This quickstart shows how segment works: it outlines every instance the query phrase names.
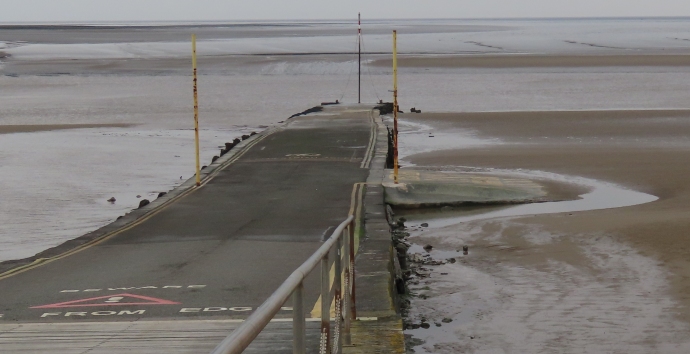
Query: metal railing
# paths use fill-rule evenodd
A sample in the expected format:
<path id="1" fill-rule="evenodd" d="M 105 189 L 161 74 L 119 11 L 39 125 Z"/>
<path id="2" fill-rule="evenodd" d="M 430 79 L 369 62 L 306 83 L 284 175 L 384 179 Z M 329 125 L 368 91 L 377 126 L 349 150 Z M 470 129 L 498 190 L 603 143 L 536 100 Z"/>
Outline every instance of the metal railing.
<path id="1" fill-rule="evenodd" d="M 306 350 L 306 321 L 304 307 L 304 288 L 303 283 L 308 275 L 321 263 L 321 325 L 319 345 L 319 354 L 338 354 L 342 352 L 342 345 L 351 345 L 350 324 L 356 317 L 354 271 L 354 234 L 355 228 L 354 215 L 350 216 L 340 224 L 318 250 L 288 277 L 276 291 L 251 315 L 213 350 L 210 354 L 238 354 L 243 352 L 269 323 L 291 296 L 293 303 L 293 354 L 304 354 Z M 333 263 L 334 270 L 333 297 L 331 297 L 331 288 L 329 262 L 329 255 L 335 247 L 336 258 Z M 330 305 L 335 299 L 335 315 L 333 327 L 331 332 Z M 344 277 L 344 295 L 342 291 L 343 275 Z"/>

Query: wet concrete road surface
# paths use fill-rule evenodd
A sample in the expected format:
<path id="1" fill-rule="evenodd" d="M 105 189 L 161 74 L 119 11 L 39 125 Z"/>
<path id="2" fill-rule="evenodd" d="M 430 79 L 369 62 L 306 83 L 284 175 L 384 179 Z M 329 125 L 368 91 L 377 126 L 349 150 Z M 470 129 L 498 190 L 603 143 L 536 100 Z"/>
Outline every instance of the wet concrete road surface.
<path id="1" fill-rule="evenodd" d="M 353 184 L 365 181 L 369 170 L 361 166 L 370 142 L 371 122 L 370 111 L 363 108 L 359 111 L 326 116 L 306 116 L 293 119 L 285 126 L 264 137 L 207 184 L 162 210 L 149 219 L 101 243 L 64 258 L 0 280 L 0 338 L 8 336 L 19 325 L 91 322 L 100 323 L 145 320 L 159 321 L 180 320 L 229 320 L 245 318 L 255 309 L 305 260 L 320 246 L 323 236 L 344 220 L 350 209 Z M 306 284 L 306 310 L 311 309 L 318 298 L 318 269 L 310 277 Z M 287 303 L 279 317 L 291 317 L 292 306 Z"/>

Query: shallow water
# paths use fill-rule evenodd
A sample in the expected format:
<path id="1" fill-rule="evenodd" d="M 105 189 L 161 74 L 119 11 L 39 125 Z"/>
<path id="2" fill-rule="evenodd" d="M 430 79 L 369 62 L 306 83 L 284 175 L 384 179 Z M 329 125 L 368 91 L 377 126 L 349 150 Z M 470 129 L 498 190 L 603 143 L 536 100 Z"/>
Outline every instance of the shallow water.
<path id="1" fill-rule="evenodd" d="M 486 208 L 474 208 L 470 212 L 460 211 L 460 215 L 449 216 L 455 212 L 448 213 L 444 212 L 433 214 L 426 214 L 403 213 L 407 219 L 413 222 L 421 220 L 428 221 L 430 228 L 440 228 L 471 221 L 498 218 L 571 212 L 616 208 L 630 206 L 652 202 L 658 200 L 656 196 L 628 189 L 609 183 L 581 177 L 566 176 L 538 171 L 519 171 L 491 170 L 492 173 L 500 175 L 510 175 L 523 178 L 529 178 L 537 180 L 548 180 L 558 182 L 575 184 L 588 188 L 590 192 L 580 195 L 580 199 L 567 201 L 536 203 L 497 208 L 493 206 L 488 212 Z"/>
<path id="2" fill-rule="evenodd" d="M 159 192 L 166 192 L 194 175 L 194 136 L 192 130 L 145 130 L 105 128 L 101 129 L 86 129 L 0 135 L 0 174 L 2 181 L 0 212 L 0 261 L 28 257 L 48 248 L 96 229 L 137 207 L 142 199 L 155 200 Z M 200 135 L 206 137 L 200 145 L 202 165 L 210 165 L 211 157 L 219 153 L 218 142 L 226 142 L 247 133 L 246 129 L 201 131 Z M 106 202 L 111 197 L 117 198 L 115 203 Z"/>
<path id="3" fill-rule="evenodd" d="M 468 208 L 458 211 L 399 214 L 406 218 L 412 244 L 408 254 L 428 254 L 435 260 L 457 259 L 457 263 L 425 267 L 432 270 L 430 277 L 409 288 L 415 293 L 431 295 L 430 300 L 412 300 L 411 321 L 426 318 L 431 327 L 404 330 L 421 343 L 413 347 L 416 353 L 455 352 L 459 350 L 482 353 L 508 347 L 507 352 L 535 352 L 543 349 L 555 337 L 568 338 L 568 345 L 560 346 L 560 352 L 578 352 L 584 346 L 598 350 L 616 341 L 605 333 L 619 330 L 617 322 L 638 321 L 635 330 L 640 333 L 663 328 L 663 333 L 683 333 L 685 325 L 664 319 L 664 310 L 672 303 L 664 294 L 667 285 L 663 277 L 648 279 L 635 278 L 639 285 L 627 285 L 629 294 L 654 293 L 658 295 L 652 303 L 631 295 L 623 299 L 618 291 L 609 291 L 613 285 L 599 279 L 600 275 L 592 276 L 556 258 L 549 260 L 548 268 L 555 268 L 553 273 L 545 271 L 544 266 L 536 269 L 498 262 L 484 250 L 478 260 L 473 247 L 466 256 L 459 245 L 475 242 L 483 224 L 493 219 L 502 225 L 500 231 L 491 232 L 492 250 L 510 252 L 515 248 L 502 240 L 502 231 L 511 225 L 511 217 L 614 208 L 652 202 L 658 199 L 654 196 L 622 188 L 611 184 L 589 179 L 536 172 L 512 172 L 523 178 L 535 177 L 560 182 L 576 183 L 591 189 L 578 200 L 521 205 L 512 207 Z M 635 254 L 626 246 L 613 241 L 602 243 L 598 237 L 594 246 L 584 240 L 576 243 L 588 251 L 584 253 L 593 261 L 592 267 L 600 266 L 610 273 L 607 277 L 628 277 L 632 274 L 660 273 L 661 269 L 651 259 Z M 551 245 L 564 237 L 536 229 L 531 229 L 520 236 L 535 248 L 529 252 L 537 252 L 535 247 Z M 417 241 L 419 237 L 439 237 L 456 246 L 457 250 L 440 247 L 427 252 Z M 628 336 L 628 341 L 620 342 L 619 347 L 641 353 L 645 352 L 646 345 L 636 343 L 633 337 Z M 606 328 L 602 333 L 593 332 L 590 323 L 595 317 L 599 328 Z M 549 321 L 553 326 L 535 330 L 543 321 Z M 622 313 L 620 304 L 624 304 L 633 311 Z M 572 283 L 576 278 L 580 289 L 574 289 Z M 507 176 L 511 171 L 494 171 Z M 561 326 L 567 333 L 557 334 Z M 637 319 L 646 315 L 644 324 Z M 575 317 L 574 323 L 564 319 Z M 682 341 L 681 346 L 687 347 L 688 343 Z M 531 339 L 537 332 L 539 339 Z M 429 225 L 421 228 L 422 221 Z M 443 324 L 442 319 L 452 320 Z M 583 322 L 576 318 L 588 318 Z"/>
<path id="4" fill-rule="evenodd" d="M 0 124 L 133 123 L 133 128 L 49 132 L 0 135 L 0 260 L 26 256 L 102 226 L 138 203 L 136 196 L 170 189 L 192 173 L 190 129 L 192 122 L 188 28 L 149 31 L 134 30 L 77 31 L 66 37 L 62 31 L 0 30 L 0 50 L 14 56 L 0 61 Z M 209 161 L 216 148 L 242 129 L 257 130 L 326 100 L 356 101 L 355 23 L 331 21 L 324 23 L 300 23 L 279 27 L 264 25 L 209 28 L 199 32 L 200 77 L 199 81 L 203 158 Z M 416 107 L 426 111 L 495 111 L 508 110 L 689 108 L 686 92 L 690 92 L 690 68 L 570 68 L 486 69 L 399 68 L 401 107 Z M 378 21 L 364 22 L 365 60 L 362 90 L 365 103 L 390 98 L 391 68 L 372 67 L 365 64 L 389 54 L 367 54 L 375 51 L 390 52 L 390 29 L 398 27 L 400 53 L 581 53 L 626 52 L 690 51 L 690 42 L 681 40 L 689 19 L 666 20 L 482 21 Z M 437 132 L 424 127 L 410 127 L 418 133 L 402 134 L 402 155 L 472 144 L 497 143 L 477 140 L 470 131 Z M 581 44 L 586 42 L 629 49 L 599 48 Z M 97 136 L 99 132 L 126 132 L 121 135 Z M 122 203 L 102 204 L 112 195 Z M 405 142 L 407 138 L 420 140 L 419 144 Z M 326 53 L 306 56 L 295 53 Z M 136 69 L 119 70 L 119 65 Z"/>

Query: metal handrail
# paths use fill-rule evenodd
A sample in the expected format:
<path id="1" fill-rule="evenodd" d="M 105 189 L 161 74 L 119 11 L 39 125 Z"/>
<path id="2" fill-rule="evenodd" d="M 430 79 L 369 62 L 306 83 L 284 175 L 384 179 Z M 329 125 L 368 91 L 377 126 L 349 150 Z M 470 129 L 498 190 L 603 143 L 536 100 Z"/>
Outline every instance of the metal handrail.
<path id="1" fill-rule="evenodd" d="M 210 354 L 241 354 L 270 322 L 292 294 L 293 300 L 293 353 L 298 354 L 304 354 L 306 350 L 306 341 L 303 292 L 303 283 L 307 276 L 321 263 L 321 278 L 322 319 L 320 344 L 320 353 L 339 354 L 345 341 L 346 346 L 350 344 L 349 328 L 350 322 L 356 315 L 354 305 L 354 216 L 350 215 L 347 219 L 340 224 L 318 250 L 290 275 L 274 293 L 251 315 L 213 350 Z M 334 262 L 335 268 L 335 277 L 334 281 L 336 306 L 336 320 L 335 333 L 331 335 L 330 326 L 330 308 L 331 300 L 328 262 L 329 254 L 335 245 L 338 256 Z M 345 263 L 345 296 L 340 296 L 342 264 Z M 340 255 L 344 240 L 345 246 L 345 255 Z"/>

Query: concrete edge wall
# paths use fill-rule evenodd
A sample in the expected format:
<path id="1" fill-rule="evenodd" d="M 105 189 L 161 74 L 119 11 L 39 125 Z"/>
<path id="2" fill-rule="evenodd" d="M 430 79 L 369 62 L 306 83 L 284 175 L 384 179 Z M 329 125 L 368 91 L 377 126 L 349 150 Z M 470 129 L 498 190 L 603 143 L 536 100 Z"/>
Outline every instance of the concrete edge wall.
<path id="1" fill-rule="evenodd" d="M 398 302 L 394 279 L 394 260 L 396 256 L 392 241 L 390 228 L 386 216 L 386 208 L 382 183 L 384 176 L 388 146 L 387 131 L 376 109 L 373 113 L 374 122 L 377 126 L 375 148 L 364 196 L 364 211 L 363 216 L 364 234 L 356 260 L 356 300 L 358 317 L 377 317 L 378 321 L 353 321 L 352 326 L 352 346 L 344 348 L 343 352 L 348 354 L 361 353 L 405 353 L 404 335 L 402 329 L 402 319 L 398 312 Z"/>

